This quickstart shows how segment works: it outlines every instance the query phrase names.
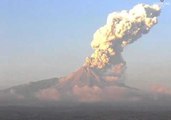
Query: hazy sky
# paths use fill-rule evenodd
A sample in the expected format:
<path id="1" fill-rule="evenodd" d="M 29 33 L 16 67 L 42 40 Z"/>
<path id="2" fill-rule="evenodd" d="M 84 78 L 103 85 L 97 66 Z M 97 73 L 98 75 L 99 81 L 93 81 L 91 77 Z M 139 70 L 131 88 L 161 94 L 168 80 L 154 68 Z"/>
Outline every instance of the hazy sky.
<path id="1" fill-rule="evenodd" d="M 130 9 L 135 5 L 139 3 L 146 3 L 150 4 L 159 2 L 159 0 L 133 0 L 85 0 L 87 1 L 79 0 L 25 0 L 1 0 L 0 3 L 0 87 L 3 88 L 18 84 L 54 77 L 58 77 L 66 75 L 75 70 L 82 65 L 86 56 L 90 56 L 92 52 L 90 45 L 94 32 L 106 23 L 106 19 L 108 14 L 114 11 L 119 11 L 125 9 Z M 159 22 L 150 32 L 150 33 L 144 36 L 136 42 L 126 47 L 123 54 L 128 66 L 127 73 L 127 84 L 143 88 L 147 88 L 150 84 L 160 83 L 171 87 L 171 73 L 170 75 L 171 67 L 171 36 L 170 32 L 171 26 L 171 7 L 169 4 L 171 0 L 165 0 L 168 5 L 162 8 L 162 12 L 159 18 Z"/>

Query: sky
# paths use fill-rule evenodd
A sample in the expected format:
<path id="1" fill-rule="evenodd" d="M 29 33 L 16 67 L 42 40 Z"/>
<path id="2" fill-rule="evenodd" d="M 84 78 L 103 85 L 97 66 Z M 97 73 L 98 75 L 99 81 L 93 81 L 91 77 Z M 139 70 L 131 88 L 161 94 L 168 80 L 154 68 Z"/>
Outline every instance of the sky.
<path id="1" fill-rule="evenodd" d="M 80 0 L 72 0 L 74 1 L 64 0 L 61 1 L 57 0 L 2 0 L 0 3 L 0 89 L 6 88 L 11 86 L 54 77 L 62 77 L 76 70 L 83 64 L 86 57 L 91 55 L 92 49 L 90 45 L 95 31 L 106 23 L 106 19 L 108 14 L 114 11 L 128 10 L 138 3 L 145 3 L 149 4 L 158 3 L 159 0 L 103 0 L 88 0 L 84 1 Z M 171 0 L 165 0 L 166 4 L 162 9 L 158 24 L 146 35 L 134 43 L 126 47 L 123 53 L 123 57 L 127 63 L 127 69 L 126 76 L 127 78 L 126 83 L 131 86 L 135 86 L 142 89 L 148 89 L 148 86 L 158 83 L 165 85 L 171 88 L 171 46 L 170 48 L 171 40 L 171 36 L 170 32 L 171 24 L 170 25 L 171 17 L 171 5 L 170 7 Z"/>

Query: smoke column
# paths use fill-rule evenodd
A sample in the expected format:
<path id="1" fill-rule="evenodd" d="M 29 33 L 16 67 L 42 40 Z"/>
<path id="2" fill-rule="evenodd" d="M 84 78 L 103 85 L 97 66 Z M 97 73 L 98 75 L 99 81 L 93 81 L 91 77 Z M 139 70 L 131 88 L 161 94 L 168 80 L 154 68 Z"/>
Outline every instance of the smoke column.
<path id="1" fill-rule="evenodd" d="M 120 12 L 114 12 L 108 15 L 106 24 L 95 32 L 91 45 L 94 51 L 91 56 L 86 58 L 85 64 L 75 72 L 61 79 L 59 83 L 56 87 L 60 94 L 60 98 L 68 99 L 72 99 L 80 101 L 102 101 L 100 100 L 109 101 L 132 100 L 136 100 L 140 99 L 138 90 L 130 87 L 124 84 L 125 77 L 124 76 L 124 72 L 126 68 L 126 63 L 122 57 L 122 52 L 125 46 L 134 42 L 144 34 L 148 33 L 153 26 L 157 23 L 157 18 L 160 14 L 160 9 L 161 11 L 160 5 L 156 4 L 152 5 L 142 4 L 138 4 L 132 9 L 128 11 L 124 10 Z"/>
<path id="2" fill-rule="evenodd" d="M 93 69 L 98 73 L 100 73 L 99 75 L 105 79 L 106 78 L 112 80 L 121 80 L 124 74 L 124 72 L 126 68 L 126 63 L 123 59 L 121 54 L 125 46 L 132 43 L 142 36 L 143 34 L 147 34 L 150 30 L 157 22 L 157 18 L 160 14 L 160 6 L 157 4 L 151 5 L 143 4 L 139 4 L 135 6 L 130 10 L 124 10 L 120 12 L 114 12 L 109 14 L 107 18 L 107 24 L 102 27 L 95 32 L 94 35 L 91 45 L 94 50 L 94 52 L 91 56 L 91 57 L 86 58 L 85 66 L 87 66 Z"/>
<path id="3" fill-rule="evenodd" d="M 153 26 L 157 23 L 157 18 L 160 14 L 160 9 L 161 11 L 160 5 L 156 4 L 152 5 L 142 4 L 138 4 L 132 9 L 128 11 L 124 10 L 120 12 L 114 12 L 108 15 L 107 22 L 106 24 L 95 32 L 91 45 L 94 51 L 90 57 L 86 58 L 85 64 L 75 72 L 61 79 L 59 83 L 56 87 L 60 94 L 60 98 L 68 99 L 72 99 L 80 101 L 100 101 L 102 100 L 107 101 L 134 100 L 138 100 L 140 99 L 138 90 L 130 87 L 124 84 L 125 77 L 124 76 L 124 72 L 126 68 L 126 63 L 122 57 L 122 52 L 125 46 L 134 42 L 144 34 L 148 33 Z"/>

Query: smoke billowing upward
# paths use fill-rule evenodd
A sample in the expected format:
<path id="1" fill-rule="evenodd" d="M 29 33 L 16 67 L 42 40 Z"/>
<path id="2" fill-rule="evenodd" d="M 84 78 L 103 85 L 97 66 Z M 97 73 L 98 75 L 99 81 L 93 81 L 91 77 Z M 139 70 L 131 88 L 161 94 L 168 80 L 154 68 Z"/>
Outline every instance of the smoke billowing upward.
<path id="1" fill-rule="evenodd" d="M 107 18 L 107 24 L 102 27 L 95 32 L 91 45 L 94 50 L 94 52 L 91 56 L 86 59 L 86 61 L 85 65 L 89 67 L 93 68 L 100 72 L 101 70 L 103 74 L 103 76 L 108 76 L 108 74 L 104 74 L 105 73 L 109 73 L 109 71 L 111 75 L 116 76 L 115 80 L 118 75 L 121 76 L 124 74 L 124 71 L 126 67 L 126 63 L 125 62 L 122 58 L 121 54 L 125 46 L 132 43 L 142 36 L 144 34 L 148 33 L 153 26 L 157 23 L 157 16 L 159 16 L 160 12 L 160 6 L 156 4 L 152 5 L 143 4 L 139 4 L 132 8 L 130 11 L 124 10 L 120 12 L 114 12 L 109 14 Z"/>
<path id="2" fill-rule="evenodd" d="M 161 7 L 157 4 L 151 5 L 143 4 L 139 4 L 132 8 L 130 11 L 124 10 L 120 12 L 114 12 L 108 15 L 107 22 L 106 24 L 95 32 L 91 45 L 94 50 L 94 52 L 91 56 L 87 58 L 83 66 L 82 66 L 76 71 L 64 77 L 59 79 L 59 81 L 53 80 L 52 81 L 53 84 L 48 85 L 43 82 L 42 81 L 43 85 L 39 85 L 40 89 L 35 88 L 34 84 L 29 86 L 25 91 L 23 89 L 27 87 L 13 88 L 6 90 L 12 96 L 17 96 L 22 99 L 26 98 L 30 98 L 30 96 L 37 99 L 44 100 L 50 100 L 63 101 L 68 100 L 89 102 L 100 101 L 125 101 L 129 100 L 133 101 L 138 100 L 145 96 L 144 93 L 139 92 L 138 90 L 125 85 L 123 81 L 125 80 L 124 76 L 124 72 L 126 68 L 126 63 L 122 57 L 122 52 L 125 46 L 134 42 L 144 34 L 148 33 L 153 26 L 157 23 L 157 18 L 160 14 Z M 31 88 L 33 86 L 33 93 L 28 91 L 27 89 Z M 24 93 L 26 92 L 29 97 Z"/>
<path id="3" fill-rule="evenodd" d="M 121 54 L 125 46 L 134 42 L 144 34 L 148 33 L 153 26 L 157 23 L 157 18 L 160 13 L 160 6 L 156 4 L 154 5 L 138 4 L 132 9 L 128 11 L 124 10 L 120 12 L 114 12 L 108 15 L 107 22 L 106 24 L 95 32 L 91 45 L 94 50 L 94 52 L 91 56 L 86 59 L 84 66 L 79 69 L 75 72 L 67 76 L 60 80 L 59 84 L 57 86 L 59 93 L 63 93 L 59 96 L 62 98 L 72 99 L 80 101 L 99 101 L 103 100 L 107 101 L 126 100 L 138 100 L 139 98 L 137 91 L 133 88 L 128 87 L 124 83 L 124 72 L 126 68 L 126 63 L 123 59 Z"/>

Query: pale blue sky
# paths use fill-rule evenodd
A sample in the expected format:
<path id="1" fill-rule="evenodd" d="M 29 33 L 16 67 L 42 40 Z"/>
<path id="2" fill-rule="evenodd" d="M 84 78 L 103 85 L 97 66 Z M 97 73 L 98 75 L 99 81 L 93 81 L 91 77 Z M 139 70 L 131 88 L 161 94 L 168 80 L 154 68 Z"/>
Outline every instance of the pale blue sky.
<path id="1" fill-rule="evenodd" d="M 79 0 L 25 0 L 1 0 L 0 3 L 0 88 L 8 87 L 15 84 L 27 83 L 29 81 L 41 80 L 42 79 L 54 77 L 59 77 L 67 74 L 77 69 L 81 65 L 83 64 L 85 57 L 90 55 L 92 52 L 90 45 L 94 32 L 106 23 L 106 18 L 108 14 L 114 11 L 119 11 L 125 9 L 130 9 L 135 5 L 139 3 L 146 3 L 150 4 L 159 2 L 159 0 L 134 0 L 85 0 L 87 1 Z M 128 78 L 128 84 L 143 87 L 148 83 L 150 84 L 159 82 L 165 84 L 171 83 L 171 74 L 167 71 L 171 71 L 171 36 L 170 32 L 171 26 L 171 6 L 169 5 L 163 8 L 158 25 L 155 26 L 148 35 L 143 36 L 140 40 L 129 46 L 125 50 L 123 54 L 128 66 L 127 74 Z M 171 2 L 171 0 L 165 0 L 167 3 Z M 140 78 L 142 80 L 136 80 Z"/>

